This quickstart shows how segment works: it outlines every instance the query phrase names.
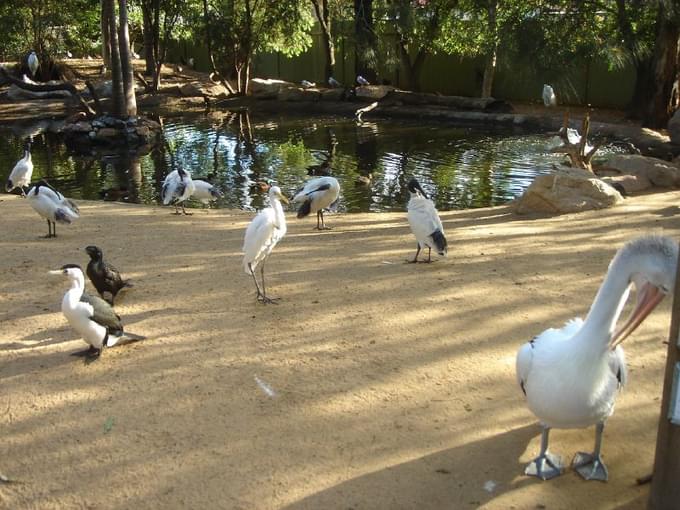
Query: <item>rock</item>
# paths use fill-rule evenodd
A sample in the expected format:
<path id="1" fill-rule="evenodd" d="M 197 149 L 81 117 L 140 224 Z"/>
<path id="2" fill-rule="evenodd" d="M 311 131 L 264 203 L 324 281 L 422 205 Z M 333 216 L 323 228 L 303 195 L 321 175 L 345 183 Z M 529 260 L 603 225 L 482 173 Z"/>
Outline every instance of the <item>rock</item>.
<path id="1" fill-rule="evenodd" d="M 356 87 L 355 91 L 356 97 L 362 99 L 375 100 L 379 100 L 385 97 L 385 96 L 396 89 L 392 86 L 380 85 L 368 85 L 366 86 L 362 86 Z"/>
<path id="2" fill-rule="evenodd" d="M 676 110 L 675 112 L 669 121 L 667 127 L 671 142 L 675 144 L 680 144 L 680 110 Z"/>
<path id="3" fill-rule="evenodd" d="M 633 175 L 643 179 L 647 179 L 653 186 L 673 188 L 674 187 L 680 187 L 680 168 L 670 162 L 656 158 L 638 155 L 615 155 L 606 162 L 606 167 L 617 170 L 621 174 Z"/>
<path id="4" fill-rule="evenodd" d="M 623 201 L 621 194 L 609 185 L 588 171 L 569 167 L 558 167 L 553 174 L 538 176 L 520 198 L 514 202 L 514 211 L 518 214 L 542 213 L 563 214 L 610 207 Z"/>
<path id="5" fill-rule="evenodd" d="M 321 101 L 342 101 L 345 97 L 345 88 L 333 88 L 331 89 L 320 89 L 320 97 Z"/>
<path id="6" fill-rule="evenodd" d="M 111 140 L 121 136 L 121 131 L 114 128 L 106 127 L 98 130 L 96 132 L 94 139 L 98 141 L 104 141 L 111 144 Z"/>
<path id="7" fill-rule="evenodd" d="M 75 133 L 87 133 L 93 130 L 91 123 L 86 121 L 81 121 L 65 126 L 64 130 L 69 131 Z"/>
<path id="8" fill-rule="evenodd" d="M 295 84 L 281 80 L 269 79 L 253 78 L 250 82 L 250 91 L 253 96 L 261 99 L 268 98 L 276 98 L 281 88 L 295 87 Z"/>
<path id="9" fill-rule="evenodd" d="M 229 96 L 229 92 L 222 84 L 210 83 L 195 81 L 186 84 L 180 87 L 180 92 L 183 96 L 190 97 L 200 97 L 221 98 Z"/>
<path id="10" fill-rule="evenodd" d="M 284 101 L 317 101 L 320 99 L 321 95 L 319 90 L 311 89 L 306 89 L 298 87 L 290 87 L 286 88 L 281 88 L 277 96 L 279 100 Z"/>
<path id="11" fill-rule="evenodd" d="M 651 183 L 645 176 L 627 175 L 620 175 L 616 176 L 601 177 L 603 181 L 612 186 L 619 185 L 624 189 L 627 194 L 631 193 L 643 191 L 652 187 Z"/>

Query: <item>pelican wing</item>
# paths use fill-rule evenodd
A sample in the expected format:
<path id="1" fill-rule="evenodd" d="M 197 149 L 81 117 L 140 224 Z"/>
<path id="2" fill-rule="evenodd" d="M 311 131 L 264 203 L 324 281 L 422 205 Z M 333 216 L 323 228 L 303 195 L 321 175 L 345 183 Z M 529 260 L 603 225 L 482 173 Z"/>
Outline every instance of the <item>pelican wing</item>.
<path id="1" fill-rule="evenodd" d="M 80 301 L 89 305 L 92 307 L 92 314 L 89 319 L 107 328 L 109 333 L 118 334 L 123 334 L 123 328 L 121 320 L 109 303 L 102 299 L 84 292 L 80 300 Z"/>
<path id="2" fill-rule="evenodd" d="M 627 381 L 627 370 L 624 349 L 619 345 L 614 350 L 609 352 L 608 360 L 608 364 L 611 371 L 617 378 L 620 388 L 626 385 Z"/>
<path id="3" fill-rule="evenodd" d="M 530 372 L 533 359 L 534 340 L 526 343 L 521 346 L 517 354 L 516 361 L 516 373 L 517 381 L 525 395 L 526 393 L 525 388 L 525 384 Z"/>

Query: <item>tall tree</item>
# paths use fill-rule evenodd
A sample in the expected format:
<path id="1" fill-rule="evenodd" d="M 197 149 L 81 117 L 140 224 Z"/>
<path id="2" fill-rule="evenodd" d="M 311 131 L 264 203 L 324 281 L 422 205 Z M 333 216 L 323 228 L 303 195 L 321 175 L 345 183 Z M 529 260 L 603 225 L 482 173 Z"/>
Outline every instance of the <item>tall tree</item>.
<path id="1" fill-rule="evenodd" d="M 130 117 L 137 115 L 137 111 L 134 76 L 131 56 L 130 53 L 130 41 L 128 23 L 127 0 L 118 0 L 119 4 L 119 49 L 121 69 L 124 93 L 124 107 L 126 115 Z"/>
<path id="2" fill-rule="evenodd" d="M 370 81 L 375 82 L 376 78 L 377 58 L 377 43 L 374 25 L 373 0 L 354 0 L 355 31 L 356 63 L 356 71 L 358 75 L 362 75 Z"/>
<path id="3" fill-rule="evenodd" d="M 310 0 L 313 6 L 316 16 L 318 22 L 322 32 L 322 43 L 325 57 L 324 76 L 324 82 L 328 84 L 328 79 L 334 74 L 335 58 L 331 26 L 331 18 L 328 0 Z"/>

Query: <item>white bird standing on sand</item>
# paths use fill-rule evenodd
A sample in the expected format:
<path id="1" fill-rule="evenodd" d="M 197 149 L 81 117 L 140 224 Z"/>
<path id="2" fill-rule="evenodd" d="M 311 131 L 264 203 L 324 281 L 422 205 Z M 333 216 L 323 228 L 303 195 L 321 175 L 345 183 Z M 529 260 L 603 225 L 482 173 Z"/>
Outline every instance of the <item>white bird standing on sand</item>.
<path id="1" fill-rule="evenodd" d="M 164 180 L 161 191 L 161 198 L 165 206 L 173 202 L 175 209 L 175 214 L 180 214 L 177 206 L 181 204 L 183 214 L 190 215 L 193 213 L 187 213 L 184 206 L 184 202 L 195 192 L 195 186 L 193 182 L 189 171 L 184 170 L 180 168 L 169 173 Z"/>
<path id="2" fill-rule="evenodd" d="M 542 97 L 545 107 L 552 107 L 556 106 L 557 102 L 555 94 L 553 89 L 549 84 L 544 84 L 543 88 Z"/>
<path id="3" fill-rule="evenodd" d="M 216 187 L 212 184 L 206 181 L 197 179 L 192 180 L 195 189 L 191 196 L 196 199 L 207 205 L 212 201 L 217 200 L 225 195 Z"/>
<path id="4" fill-rule="evenodd" d="M 22 196 L 26 196 L 24 188 L 29 186 L 30 184 L 33 171 L 33 165 L 31 157 L 30 148 L 31 142 L 29 141 L 25 145 L 24 155 L 14 166 L 6 183 L 6 191 L 9 192 L 16 188 L 21 188 Z"/>
<path id="5" fill-rule="evenodd" d="M 281 202 L 288 204 L 288 201 L 278 186 L 271 186 L 268 193 L 270 206 L 260 211 L 248 226 L 245 234 L 243 248 L 244 255 L 243 264 L 246 274 L 252 275 L 257 291 L 257 300 L 264 304 L 275 303 L 277 298 L 270 298 L 266 296 L 264 276 L 264 266 L 267 258 L 278 242 L 285 236 L 287 229 L 285 217 Z M 260 289 L 254 271 L 259 264 L 261 269 L 262 289 Z"/>
<path id="6" fill-rule="evenodd" d="M 647 236 L 629 242 L 621 248 L 610 263 L 608 271 L 585 320 L 578 318 L 570 321 L 561 329 L 549 329 L 522 346 L 517 354 L 516 367 L 518 381 L 525 394 L 529 408 L 537 417 L 543 426 L 540 453 L 525 469 L 525 474 L 546 480 L 562 474 L 564 467 L 560 458 L 548 452 L 548 436 L 551 428 L 580 428 L 596 425 L 595 447 L 592 454 L 580 452 L 574 457 L 572 465 L 583 478 L 607 481 L 608 473 L 600 454 L 604 425 L 607 418 L 612 415 L 618 390 L 626 383 L 626 369 L 624 353 L 620 343 L 633 332 L 669 292 L 673 292 L 679 245 L 669 237 Z M 636 305 L 627 322 L 617 329 L 617 322 L 627 300 L 632 284 L 636 290 Z"/>
<path id="7" fill-rule="evenodd" d="M 328 230 L 332 227 L 327 227 L 324 222 L 323 210 L 332 206 L 337 202 L 340 191 L 340 185 L 336 178 L 328 176 L 322 176 L 308 181 L 295 195 L 292 200 L 293 203 L 301 203 L 297 213 L 297 218 L 299 219 L 313 213 L 317 214 L 317 230 Z"/>
<path id="8" fill-rule="evenodd" d="M 428 246 L 428 256 L 427 263 L 431 263 L 431 251 L 433 247 L 440 256 L 447 256 L 447 241 L 444 232 L 443 226 L 437 211 L 433 203 L 427 196 L 416 179 L 412 178 L 408 184 L 408 189 L 411 197 L 407 206 L 407 215 L 411 230 L 416 238 L 417 242 L 417 251 L 413 260 L 408 261 L 414 263 L 418 262 L 418 256 L 422 248 Z"/>
<path id="9" fill-rule="evenodd" d="M 84 277 L 81 267 L 75 264 L 65 264 L 61 269 L 50 271 L 50 274 L 61 274 L 66 275 L 70 283 L 70 288 L 64 295 L 61 306 L 62 312 L 70 324 L 90 346 L 88 349 L 73 354 L 87 357 L 89 361 L 97 359 L 105 347 L 112 347 L 123 340 L 132 341 L 142 340 L 146 337 L 124 332 L 121 320 L 110 304 L 98 297 L 84 292 L 85 284 Z"/>
<path id="10" fill-rule="evenodd" d="M 27 62 L 28 67 L 33 77 L 35 75 L 37 71 L 40 66 L 40 64 L 39 60 L 35 51 L 31 51 L 31 52 L 28 57 Z"/>
<path id="11" fill-rule="evenodd" d="M 56 223 L 69 224 L 79 217 L 79 210 L 76 204 L 71 200 L 66 198 L 42 179 L 32 187 L 27 194 L 27 198 L 32 208 L 41 216 L 47 220 L 48 226 L 48 235 L 44 237 L 56 237 Z"/>

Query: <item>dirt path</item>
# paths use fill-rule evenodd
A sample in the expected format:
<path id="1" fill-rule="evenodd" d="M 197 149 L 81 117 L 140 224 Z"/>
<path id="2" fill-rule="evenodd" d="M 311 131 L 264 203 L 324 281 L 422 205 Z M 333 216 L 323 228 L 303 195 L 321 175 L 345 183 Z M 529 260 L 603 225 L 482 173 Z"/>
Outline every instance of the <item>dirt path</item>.
<path id="1" fill-rule="evenodd" d="M 228 211 L 197 211 L 192 217 L 175 217 L 162 208 L 110 203 L 83 202 L 80 222 L 59 229 L 57 240 L 39 238 L 47 228 L 23 199 L 2 194 L 0 208 L 3 226 L 0 245 L 0 472 L 22 484 L 0 484 L 0 508 L 40 508 L 411 509 L 415 508 L 558 509 L 644 509 L 648 491 L 633 481 L 651 470 L 669 322 L 669 298 L 626 343 L 631 378 L 605 433 L 604 452 L 611 474 L 610 483 L 585 482 L 572 472 L 547 483 L 523 477 L 523 466 L 538 451 L 539 429 L 515 383 L 514 356 L 519 345 L 544 329 L 585 314 L 615 250 L 627 240 L 648 231 L 680 237 L 677 215 L 680 191 L 637 197 L 612 210 L 533 220 L 514 217 L 506 207 L 443 213 L 451 248 L 449 259 L 431 264 L 405 265 L 415 248 L 403 214 L 365 214 L 329 216 L 332 232 L 315 233 L 312 223 L 289 216 L 289 232 L 267 264 L 269 291 L 283 300 L 277 307 L 256 304 L 252 280 L 242 272 L 240 250 L 243 232 L 252 214 Z M 86 264 L 85 246 L 94 243 L 135 283 L 116 306 L 130 331 L 150 337 L 145 343 L 107 350 L 99 361 L 88 366 L 68 354 L 84 347 L 59 311 L 66 282 L 45 272 L 69 262 Z M 592 447 L 593 429 L 553 432 L 552 449 L 568 458 Z M 268 397 L 254 378 L 271 386 L 276 396 Z"/>

